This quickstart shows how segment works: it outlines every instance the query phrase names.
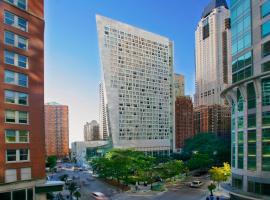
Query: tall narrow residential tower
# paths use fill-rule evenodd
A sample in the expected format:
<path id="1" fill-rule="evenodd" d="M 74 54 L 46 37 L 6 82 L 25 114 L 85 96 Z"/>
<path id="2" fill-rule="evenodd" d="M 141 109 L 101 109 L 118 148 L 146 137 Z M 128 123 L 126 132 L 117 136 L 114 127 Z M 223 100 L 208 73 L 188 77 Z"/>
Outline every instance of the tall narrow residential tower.
<path id="1" fill-rule="evenodd" d="M 46 155 L 49 156 L 54 155 L 58 157 L 58 158 L 62 158 L 68 156 L 69 154 L 69 125 L 68 110 L 68 106 L 66 105 L 61 105 L 55 102 L 50 102 L 52 103 L 47 103 L 45 106 L 45 135 Z"/>
<path id="2" fill-rule="evenodd" d="M 230 76 L 228 76 L 228 65 L 230 62 L 230 49 L 229 12 L 226 0 L 212 0 L 204 10 L 201 19 L 198 24 L 195 35 L 196 39 L 196 83 L 195 106 L 207 105 L 211 105 L 215 104 L 224 105 L 224 100 L 220 96 L 221 91 L 225 88 L 230 81 Z"/>
<path id="3" fill-rule="evenodd" d="M 104 94 L 104 87 L 103 83 L 100 83 L 99 88 L 99 129 L 100 139 L 103 140 L 108 140 L 109 138 L 108 134 L 107 113 L 107 107 L 105 103 Z"/>
<path id="4" fill-rule="evenodd" d="M 233 185 L 232 195 L 242 197 L 245 192 L 245 199 L 249 199 L 254 196 L 257 199 L 270 199 L 270 102 L 270 0 L 261 1 L 255 0 L 233 0 L 230 7 L 232 32 L 232 85 L 227 88 L 223 91 L 222 95 L 227 97 L 228 102 L 232 105 L 232 128 L 231 132 L 232 140 L 232 187 Z"/>
<path id="5" fill-rule="evenodd" d="M 117 21 L 101 16 L 96 16 L 97 24 L 102 71 L 103 73 L 102 79 L 104 86 L 104 97 L 107 113 L 109 134 L 112 138 L 113 146 L 117 148 L 132 148 L 152 154 L 157 155 L 169 154 L 172 147 L 172 138 L 174 129 L 173 124 L 174 99 L 173 78 L 173 48 L 172 43 L 169 39 Z"/>

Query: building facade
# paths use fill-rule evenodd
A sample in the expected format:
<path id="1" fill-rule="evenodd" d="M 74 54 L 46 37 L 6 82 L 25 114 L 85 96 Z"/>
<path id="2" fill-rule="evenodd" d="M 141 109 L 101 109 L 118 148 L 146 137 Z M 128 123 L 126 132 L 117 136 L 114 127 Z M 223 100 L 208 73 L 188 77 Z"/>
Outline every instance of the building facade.
<path id="1" fill-rule="evenodd" d="M 91 141 L 100 140 L 102 138 L 99 131 L 100 129 L 99 125 L 96 120 L 94 120 L 89 123 L 87 122 L 84 126 L 84 141 Z"/>
<path id="2" fill-rule="evenodd" d="M 172 140 L 174 129 L 173 123 L 174 119 L 173 64 L 173 49 L 172 42 L 167 38 L 143 30 L 102 16 L 96 16 L 102 71 L 102 81 L 104 85 L 104 93 L 105 105 L 107 106 L 108 130 L 112 140 L 113 146 L 117 148 L 132 148 L 152 154 L 168 155 L 172 149 Z"/>
<path id="3" fill-rule="evenodd" d="M 174 83 L 175 93 L 175 97 L 178 97 L 185 96 L 185 79 L 183 75 L 179 74 L 176 74 L 175 72 L 174 77 Z"/>
<path id="4" fill-rule="evenodd" d="M 199 106 L 194 108 L 194 128 L 195 134 L 202 133 L 214 133 L 224 138 L 225 139 L 230 139 L 231 127 L 231 116 L 230 107 L 226 106 L 218 105 L 211 105 L 209 106 L 205 105 L 203 106 Z"/>
<path id="5" fill-rule="evenodd" d="M 45 145 L 44 122 L 44 23 L 44 7 L 43 0 L 38 1 L 34 0 L 24 0 L 16 1 L 0 0 L 0 63 L 1 67 L 0 72 L 0 113 L 1 111 L 0 123 L 0 200 L 25 200 L 42 199 L 46 198 L 46 194 L 42 193 L 39 189 L 45 184 Z"/>
<path id="6" fill-rule="evenodd" d="M 196 70 L 196 83 L 195 81 L 196 90 L 194 98 L 194 102 L 195 106 L 208 105 L 212 105 L 216 104 L 220 105 L 224 105 L 225 103 L 224 99 L 220 97 L 220 94 L 223 89 L 227 87 L 228 83 L 230 83 L 230 73 L 228 69 L 228 65 L 230 62 L 230 27 L 229 12 L 226 0 L 212 0 L 205 9 L 199 22 L 195 34 L 195 40 Z"/>
<path id="7" fill-rule="evenodd" d="M 76 160 L 76 163 L 82 166 L 88 166 L 87 160 L 91 157 L 97 156 L 97 154 L 101 154 L 103 155 L 105 154 L 107 149 L 112 149 L 107 145 L 109 145 L 109 141 L 87 141 L 81 142 L 83 141 L 79 141 L 75 142 L 72 142 L 71 147 L 71 155 L 72 159 Z M 91 153 L 92 153 L 91 150 L 94 151 L 95 151 L 95 155 L 92 156 Z"/>
<path id="8" fill-rule="evenodd" d="M 68 110 L 68 106 L 59 104 L 54 102 L 50 103 L 45 104 L 45 137 L 46 155 L 49 156 L 54 155 L 58 157 L 59 158 L 63 158 L 68 156 L 69 154 L 69 123 Z"/>
<path id="9" fill-rule="evenodd" d="M 246 199 L 260 195 L 264 195 L 268 197 L 259 197 L 262 199 L 269 199 L 270 193 L 270 120 L 270 55 L 270 0 L 232 0 L 230 10 L 231 14 L 232 60 L 232 84 L 221 93 L 226 98 L 232 107 L 232 128 L 231 132 L 232 140 L 232 185 L 234 189 L 233 195 L 239 196 L 240 193 L 246 193 Z"/>
<path id="10" fill-rule="evenodd" d="M 194 122 L 193 107 L 193 103 L 191 98 L 186 96 L 178 96 L 180 97 L 176 97 L 175 106 L 175 138 L 174 145 L 175 145 L 174 149 L 179 152 L 180 152 L 184 145 L 185 140 L 194 136 Z"/>

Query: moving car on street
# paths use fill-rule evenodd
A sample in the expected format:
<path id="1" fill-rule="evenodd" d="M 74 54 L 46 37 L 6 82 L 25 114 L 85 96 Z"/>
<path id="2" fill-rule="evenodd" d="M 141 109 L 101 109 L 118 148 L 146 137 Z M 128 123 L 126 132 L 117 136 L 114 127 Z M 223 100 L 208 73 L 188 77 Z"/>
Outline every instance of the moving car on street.
<path id="1" fill-rule="evenodd" d="M 196 181 L 192 181 L 190 184 L 190 187 L 197 188 L 201 187 L 203 184 L 201 181 L 197 180 Z"/>
<path id="2" fill-rule="evenodd" d="M 91 195 L 92 199 L 95 200 L 109 200 L 103 193 L 99 192 L 92 192 Z"/>

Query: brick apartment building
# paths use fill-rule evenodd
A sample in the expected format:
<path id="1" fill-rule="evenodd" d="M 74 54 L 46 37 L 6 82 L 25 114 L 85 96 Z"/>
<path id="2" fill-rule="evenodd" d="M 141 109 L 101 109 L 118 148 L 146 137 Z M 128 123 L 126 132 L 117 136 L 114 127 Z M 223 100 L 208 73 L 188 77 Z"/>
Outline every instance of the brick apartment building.
<path id="1" fill-rule="evenodd" d="M 180 97 L 176 97 L 175 106 L 175 149 L 177 150 L 181 150 L 179 149 L 183 148 L 184 142 L 185 140 L 194 136 L 194 126 L 193 107 L 192 98 L 185 96 L 178 96 Z"/>
<path id="2" fill-rule="evenodd" d="M 69 131 L 68 106 L 59 104 L 54 102 L 45 105 L 45 133 L 46 155 L 49 156 L 54 155 L 58 157 L 59 158 L 67 157 L 69 154 Z"/>
<path id="3" fill-rule="evenodd" d="M 0 200 L 25 200 L 40 199 L 46 197 L 40 189 L 43 185 L 45 181 L 45 146 L 44 123 L 44 23 L 44 4 L 43 0 L 0 0 L 0 100 L 0 133 Z"/>
<path id="4" fill-rule="evenodd" d="M 199 106 L 194 108 L 194 120 L 195 134 L 202 133 L 210 132 L 211 133 L 215 133 L 222 137 L 227 138 L 225 139 L 230 139 L 231 119 L 231 115 L 230 106 L 214 105 L 206 106 L 208 105 L 202 105 L 204 106 Z"/>

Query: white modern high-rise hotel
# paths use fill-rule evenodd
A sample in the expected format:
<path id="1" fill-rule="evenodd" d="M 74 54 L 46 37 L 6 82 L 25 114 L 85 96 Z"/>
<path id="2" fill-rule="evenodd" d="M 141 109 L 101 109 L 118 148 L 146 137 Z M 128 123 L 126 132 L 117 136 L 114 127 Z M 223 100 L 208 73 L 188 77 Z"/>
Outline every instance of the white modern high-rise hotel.
<path id="1" fill-rule="evenodd" d="M 174 110 L 173 69 L 173 44 L 169 39 L 117 21 L 102 16 L 96 15 L 99 45 L 102 73 L 102 78 L 104 93 L 104 102 L 106 106 L 108 131 L 108 135 L 112 138 L 113 147 L 118 148 L 134 148 L 155 155 L 162 155 L 169 154 L 172 149 Z"/>
<path id="2" fill-rule="evenodd" d="M 196 83 L 195 106 L 208 105 L 215 105 L 213 104 L 223 105 L 225 104 L 224 99 L 220 97 L 221 91 L 227 87 L 228 83 L 230 83 L 230 71 L 228 70 L 228 66 L 230 62 L 230 35 L 229 12 L 227 4 L 225 0 L 212 0 L 205 9 L 199 22 L 195 33 L 196 41 Z"/>

